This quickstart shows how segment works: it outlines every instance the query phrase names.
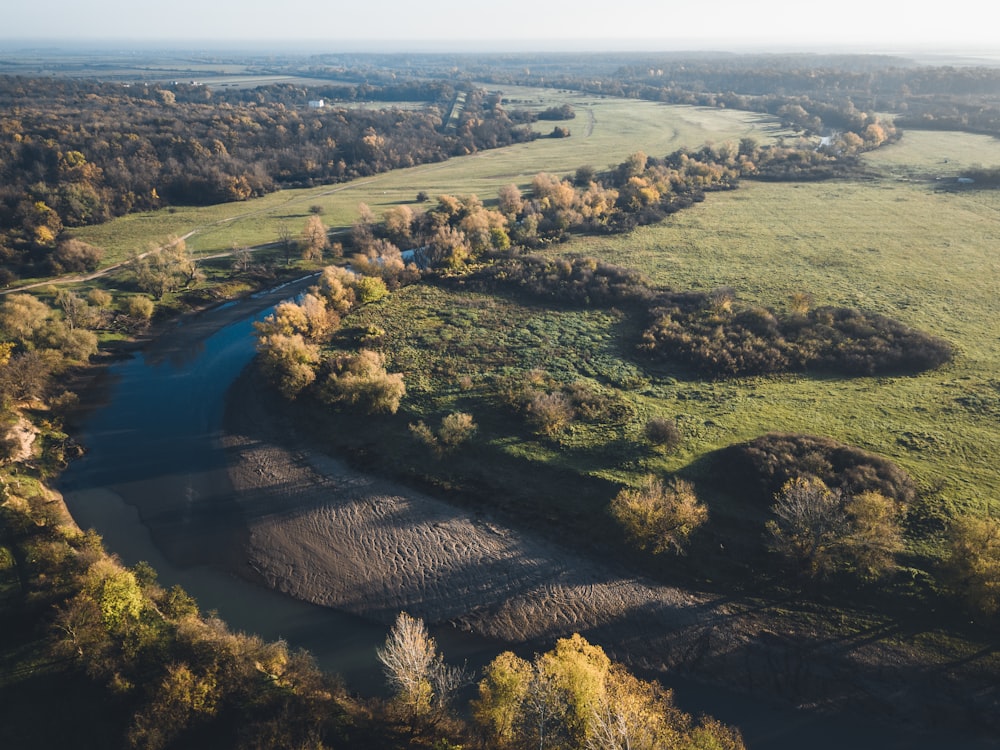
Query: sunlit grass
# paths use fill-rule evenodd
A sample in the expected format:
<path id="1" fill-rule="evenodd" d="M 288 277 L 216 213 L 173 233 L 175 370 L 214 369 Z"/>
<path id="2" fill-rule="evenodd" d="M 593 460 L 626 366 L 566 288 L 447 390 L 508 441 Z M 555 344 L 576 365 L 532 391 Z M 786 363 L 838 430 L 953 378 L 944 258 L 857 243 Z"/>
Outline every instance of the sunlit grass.
<path id="1" fill-rule="evenodd" d="M 167 241 L 169 237 L 191 235 L 186 242 L 199 255 L 230 251 L 234 244 L 252 246 L 276 241 L 283 225 L 297 235 L 303 228 L 312 206 L 320 206 L 326 225 L 345 230 L 358 218 L 358 204 L 367 203 L 377 215 L 399 203 L 414 204 L 417 193 L 466 195 L 473 194 L 490 201 L 501 187 L 513 182 L 527 189 L 533 176 L 542 171 L 571 175 L 580 165 L 592 165 L 600 170 L 618 163 L 637 150 L 660 156 L 685 146 L 695 148 L 707 142 L 721 142 L 751 136 L 764 143 L 782 132 L 775 120 L 747 112 L 664 105 L 649 102 L 546 92 L 545 107 L 568 102 L 574 106 L 578 116 L 567 124 L 574 135 L 561 139 L 542 138 L 533 142 L 452 159 L 442 163 L 423 165 L 344 183 L 297 190 L 284 190 L 252 201 L 203 207 L 179 207 L 123 217 L 103 225 L 75 229 L 74 235 L 105 250 L 104 264 L 110 264 Z M 540 123 L 541 132 L 551 132 L 552 123 Z M 517 98 L 518 91 L 511 89 L 508 95 Z"/>

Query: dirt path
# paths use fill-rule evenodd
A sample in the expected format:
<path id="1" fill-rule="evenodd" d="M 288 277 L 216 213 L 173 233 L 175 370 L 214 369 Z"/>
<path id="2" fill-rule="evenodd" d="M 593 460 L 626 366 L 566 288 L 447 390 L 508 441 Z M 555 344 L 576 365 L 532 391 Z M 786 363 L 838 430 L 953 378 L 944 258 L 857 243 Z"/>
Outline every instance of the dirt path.
<path id="1" fill-rule="evenodd" d="M 362 474 L 300 442 L 261 382 L 245 374 L 231 391 L 225 442 L 231 453 L 230 476 L 249 526 L 248 563 L 269 585 L 294 597 L 389 623 L 402 609 L 431 623 L 450 623 L 494 639 L 550 645 L 553 638 L 579 632 L 634 668 L 665 674 L 679 672 L 732 688 L 762 693 L 798 706 L 861 709 L 881 715 L 927 719 L 937 712 L 967 714 L 970 725 L 997 720 L 998 693 L 988 669 L 980 674 L 975 663 L 926 665 L 925 656 L 878 627 L 846 637 L 834 625 L 788 607 L 733 600 L 658 584 L 603 561 L 591 560 L 481 514 L 471 513 L 402 486 Z"/>

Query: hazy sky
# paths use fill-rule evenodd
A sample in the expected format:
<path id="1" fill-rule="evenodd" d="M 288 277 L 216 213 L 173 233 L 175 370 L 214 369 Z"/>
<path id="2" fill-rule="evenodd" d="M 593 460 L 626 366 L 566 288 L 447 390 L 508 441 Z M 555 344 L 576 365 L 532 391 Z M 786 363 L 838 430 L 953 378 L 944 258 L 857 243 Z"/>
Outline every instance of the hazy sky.
<path id="1" fill-rule="evenodd" d="M 46 0 L 42 3 L 8 0 L 0 17 L 0 40 L 55 39 L 85 41 L 93 39 L 127 41 L 173 40 L 195 43 L 207 40 L 309 40 L 311 48 L 368 40 L 391 40 L 395 49 L 423 49 L 432 41 L 449 41 L 449 46 L 471 50 L 502 47 L 501 42 L 520 42 L 521 47 L 565 46 L 571 41 L 597 42 L 572 46 L 617 48 L 768 47 L 805 50 L 820 47 L 865 47 L 877 51 L 929 46 L 942 49 L 969 48 L 995 52 L 1000 46 L 996 22 L 1000 14 L 988 0 L 960 0 L 896 3 L 885 0 L 837 0 L 830 2 L 719 0 L 712 2 L 665 0 L 392 0 L 146 0 Z"/>

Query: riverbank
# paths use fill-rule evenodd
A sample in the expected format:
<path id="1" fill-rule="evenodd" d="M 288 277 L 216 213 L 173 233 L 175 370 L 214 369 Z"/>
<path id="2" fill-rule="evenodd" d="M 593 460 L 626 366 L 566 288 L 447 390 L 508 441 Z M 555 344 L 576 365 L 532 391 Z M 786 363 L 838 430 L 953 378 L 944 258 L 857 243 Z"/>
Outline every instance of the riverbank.
<path id="1" fill-rule="evenodd" d="M 244 575 L 262 578 L 270 586 L 294 597 L 387 623 L 402 609 L 433 624 L 450 623 L 485 637 L 540 650 L 557 637 L 577 631 L 635 669 L 665 677 L 680 674 L 798 708 L 858 713 L 871 720 L 987 731 L 996 728 L 998 696 L 990 652 L 973 659 L 952 659 L 918 646 L 920 633 L 905 634 L 876 621 L 846 633 L 818 607 L 802 607 L 793 602 L 764 603 L 682 590 L 653 582 L 604 560 L 592 560 L 484 514 L 460 509 L 404 486 L 355 471 L 343 461 L 322 455 L 301 438 L 281 400 L 249 370 L 238 379 L 229 394 L 225 422 L 230 478 L 247 526 L 249 541 Z"/>

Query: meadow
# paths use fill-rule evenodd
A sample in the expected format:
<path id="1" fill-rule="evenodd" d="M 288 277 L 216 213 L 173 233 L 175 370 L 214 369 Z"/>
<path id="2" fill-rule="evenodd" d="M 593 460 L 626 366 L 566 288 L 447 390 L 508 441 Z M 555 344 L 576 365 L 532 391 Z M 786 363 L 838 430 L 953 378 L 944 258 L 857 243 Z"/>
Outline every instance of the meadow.
<path id="1" fill-rule="evenodd" d="M 590 256 L 642 272 L 655 285 L 706 291 L 728 286 L 745 303 L 783 310 L 792 294 L 806 293 L 816 305 L 843 305 L 881 313 L 954 343 L 956 360 L 939 370 L 914 376 L 866 378 L 801 375 L 702 381 L 681 369 L 647 362 L 635 354 L 639 323 L 620 310 L 554 310 L 532 303 L 421 286 L 407 289 L 345 322 L 384 330 L 381 344 L 392 365 L 406 374 L 409 395 L 393 428 L 365 434 L 397 455 L 413 448 L 407 424 L 422 419 L 434 423 L 452 410 L 471 411 L 482 424 L 478 441 L 498 467 L 491 482 L 514 465 L 536 472 L 548 493 L 569 475 L 596 481 L 586 507 L 598 511 L 620 484 L 633 484 L 647 472 L 677 472 L 702 482 L 720 470 L 709 459 L 718 449 L 771 432 L 798 432 L 831 438 L 888 457 L 910 472 L 924 493 L 921 514 L 936 520 L 929 533 L 909 536 L 909 550 L 927 562 L 941 555 L 940 521 L 963 512 L 995 512 L 1000 500 L 1000 432 L 1000 345 L 995 322 L 1000 314 L 1000 271 L 994 250 L 1000 230 L 1000 194 L 954 184 L 963 166 L 1000 164 L 1000 143 L 990 138 L 960 133 L 912 131 L 899 142 L 865 156 L 865 178 L 805 183 L 744 182 L 737 191 L 710 194 L 706 201 L 627 235 L 577 237 L 546 252 Z M 282 225 L 297 233 L 315 205 L 332 229 L 348 229 L 363 202 L 378 215 L 395 204 L 413 204 L 416 193 L 493 196 L 501 186 L 515 182 L 524 189 L 539 170 L 568 175 L 583 164 L 603 169 L 640 150 L 653 155 L 750 136 L 764 143 L 787 134 L 776 121 L 751 113 L 650 103 L 523 88 L 504 91 L 515 106 L 541 108 L 570 102 L 576 112 L 570 139 L 547 139 L 326 187 L 282 191 L 248 203 L 173 209 L 128 217 L 79 231 L 79 237 L 107 249 L 106 264 L 175 235 L 189 235 L 188 246 L 201 256 L 275 241 Z M 614 422 L 578 420 L 556 438 L 539 438 L 507 407 L 495 403 L 497 385 L 539 377 L 538 370 L 560 384 L 582 383 L 615 406 Z M 641 437 L 644 424 L 653 417 L 673 419 L 684 435 L 673 454 L 650 450 Z M 740 515 L 739 500 L 706 490 L 722 513 Z M 462 482 L 432 466 L 428 480 L 449 487 Z M 563 479 L 541 478 L 543 467 Z M 411 456 L 415 468 L 424 459 L 418 451 Z"/>
<path id="2" fill-rule="evenodd" d="M 697 148 L 707 142 L 737 141 L 742 137 L 754 137 L 763 143 L 786 133 L 774 119 L 751 113 L 587 96 L 505 86 L 505 95 L 516 102 L 510 106 L 533 109 L 570 103 L 576 111 L 576 118 L 565 123 L 572 131 L 571 138 L 541 138 L 533 142 L 451 159 L 447 162 L 417 166 L 344 183 L 304 189 L 283 190 L 246 203 L 232 203 L 201 207 L 177 207 L 122 217 L 107 224 L 78 228 L 73 235 L 105 250 L 104 265 L 119 262 L 175 236 L 191 235 L 187 244 L 199 256 L 231 251 L 233 244 L 255 246 L 276 241 L 283 226 L 298 235 L 315 205 L 321 208 L 324 222 L 334 230 L 345 230 L 357 219 L 359 203 L 368 204 L 377 216 L 395 204 L 416 204 L 416 193 L 466 195 L 475 194 L 484 200 L 494 199 L 500 187 L 512 183 L 528 189 L 532 177 L 541 171 L 568 175 L 584 164 L 600 169 L 619 163 L 638 149 L 659 156 L 683 147 Z M 534 123 L 539 132 L 551 132 L 553 122 Z"/>

